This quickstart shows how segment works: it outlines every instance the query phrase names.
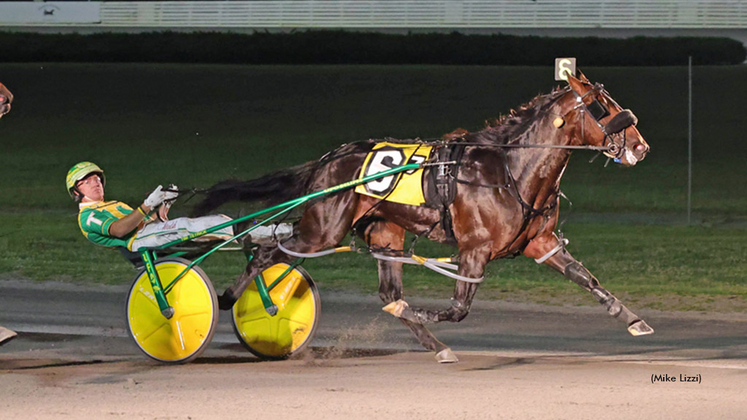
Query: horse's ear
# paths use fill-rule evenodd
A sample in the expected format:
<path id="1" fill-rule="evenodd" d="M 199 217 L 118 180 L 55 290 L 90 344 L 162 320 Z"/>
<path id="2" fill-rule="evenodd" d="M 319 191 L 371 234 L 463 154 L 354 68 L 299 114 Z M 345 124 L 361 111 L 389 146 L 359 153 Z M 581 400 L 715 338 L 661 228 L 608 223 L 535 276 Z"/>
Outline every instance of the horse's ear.
<path id="1" fill-rule="evenodd" d="M 572 89 L 578 93 L 583 93 L 584 91 L 584 82 L 578 78 L 574 76 L 569 74 L 567 79 Z"/>

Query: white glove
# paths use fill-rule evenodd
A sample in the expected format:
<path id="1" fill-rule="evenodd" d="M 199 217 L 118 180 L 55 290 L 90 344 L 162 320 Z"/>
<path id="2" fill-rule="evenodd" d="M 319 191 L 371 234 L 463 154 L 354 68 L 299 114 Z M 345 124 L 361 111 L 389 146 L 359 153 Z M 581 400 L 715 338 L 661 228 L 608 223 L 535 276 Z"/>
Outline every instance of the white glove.
<path id="1" fill-rule="evenodd" d="M 172 191 L 165 191 L 163 192 L 164 196 L 164 205 L 168 207 L 170 207 L 179 195 L 178 191 L 178 187 L 174 184 L 170 184 L 167 189 L 168 190 L 174 190 Z"/>
<path id="2" fill-rule="evenodd" d="M 151 209 L 154 209 L 164 201 L 164 197 L 166 193 L 162 191 L 162 185 L 160 185 L 144 200 L 143 204 Z"/>

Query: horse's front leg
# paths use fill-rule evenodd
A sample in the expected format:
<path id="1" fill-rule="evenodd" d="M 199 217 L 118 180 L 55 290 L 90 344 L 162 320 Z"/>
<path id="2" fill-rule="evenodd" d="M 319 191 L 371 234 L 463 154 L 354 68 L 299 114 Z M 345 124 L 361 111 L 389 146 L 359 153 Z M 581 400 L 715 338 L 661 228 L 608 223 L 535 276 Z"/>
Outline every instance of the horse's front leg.
<path id="1" fill-rule="evenodd" d="M 648 324 L 622 304 L 617 298 L 600 285 L 599 281 L 577 260 L 561 245 L 559 240 L 554 233 L 550 232 L 541 235 L 532 240 L 524 251 L 525 255 L 549 266 L 563 274 L 564 276 L 589 292 L 604 306 L 610 315 L 625 322 L 629 332 L 634 336 L 651 334 L 655 331 Z"/>
<path id="2" fill-rule="evenodd" d="M 457 280 L 455 285 L 454 294 L 451 300 L 451 306 L 443 310 L 427 310 L 419 308 L 411 307 L 404 301 L 400 300 L 385 307 L 386 311 L 401 318 L 420 324 L 441 322 L 445 321 L 454 322 L 459 322 L 467 316 L 479 284 Z M 486 245 L 476 249 L 460 251 L 459 275 L 471 278 L 479 278 L 483 276 L 484 269 L 489 260 L 490 248 Z"/>

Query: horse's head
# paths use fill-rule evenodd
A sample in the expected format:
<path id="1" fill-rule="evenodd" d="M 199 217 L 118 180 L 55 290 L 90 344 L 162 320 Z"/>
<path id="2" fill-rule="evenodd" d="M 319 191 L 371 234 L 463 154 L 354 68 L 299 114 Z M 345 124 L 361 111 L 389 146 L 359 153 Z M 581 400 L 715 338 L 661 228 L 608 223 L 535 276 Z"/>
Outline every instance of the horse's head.
<path id="1" fill-rule="evenodd" d="M 644 159 L 650 148 L 636 126 L 638 120 L 630 110 L 621 108 L 611 97 L 600 83 L 592 84 L 584 75 L 579 72 L 579 79 L 570 75 L 568 79 L 575 104 L 565 117 L 569 120 L 573 119 L 572 114 L 576 114 L 575 118 L 577 125 L 574 136 L 583 144 L 595 146 L 607 147 L 603 154 L 626 166 L 631 166 Z"/>
<path id="2" fill-rule="evenodd" d="M 9 112 L 11 107 L 11 103 L 13 100 L 13 95 L 5 86 L 0 83 L 0 117 Z"/>

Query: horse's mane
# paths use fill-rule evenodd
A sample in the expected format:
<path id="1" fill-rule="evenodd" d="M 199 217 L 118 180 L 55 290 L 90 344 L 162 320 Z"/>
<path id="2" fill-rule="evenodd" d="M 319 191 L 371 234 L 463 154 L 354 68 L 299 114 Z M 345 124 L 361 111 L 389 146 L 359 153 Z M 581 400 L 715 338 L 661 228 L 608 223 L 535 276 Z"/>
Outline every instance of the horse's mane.
<path id="1" fill-rule="evenodd" d="M 550 94 L 538 95 L 517 109 L 513 109 L 507 114 L 501 115 L 497 118 L 486 120 L 486 128 L 478 132 L 471 133 L 469 141 L 490 144 L 507 144 L 539 121 L 541 117 L 545 116 L 543 111 L 545 111 L 551 106 L 561 97 L 568 92 L 568 88 L 564 88 L 556 87 Z"/>
<path id="2" fill-rule="evenodd" d="M 545 111 L 561 97 L 568 92 L 568 88 L 555 87 L 549 94 L 540 94 L 516 109 L 511 109 L 508 114 L 486 120 L 486 128 L 477 132 L 470 132 L 462 128 L 457 129 L 442 136 L 441 141 L 449 142 L 456 141 L 464 141 L 488 144 L 505 144 L 515 139 L 538 121 Z M 410 138 L 402 139 L 387 137 L 383 139 L 370 139 L 369 142 L 385 142 L 407 144 L 422 142 L 419 138 L 414 139 Z"/>

